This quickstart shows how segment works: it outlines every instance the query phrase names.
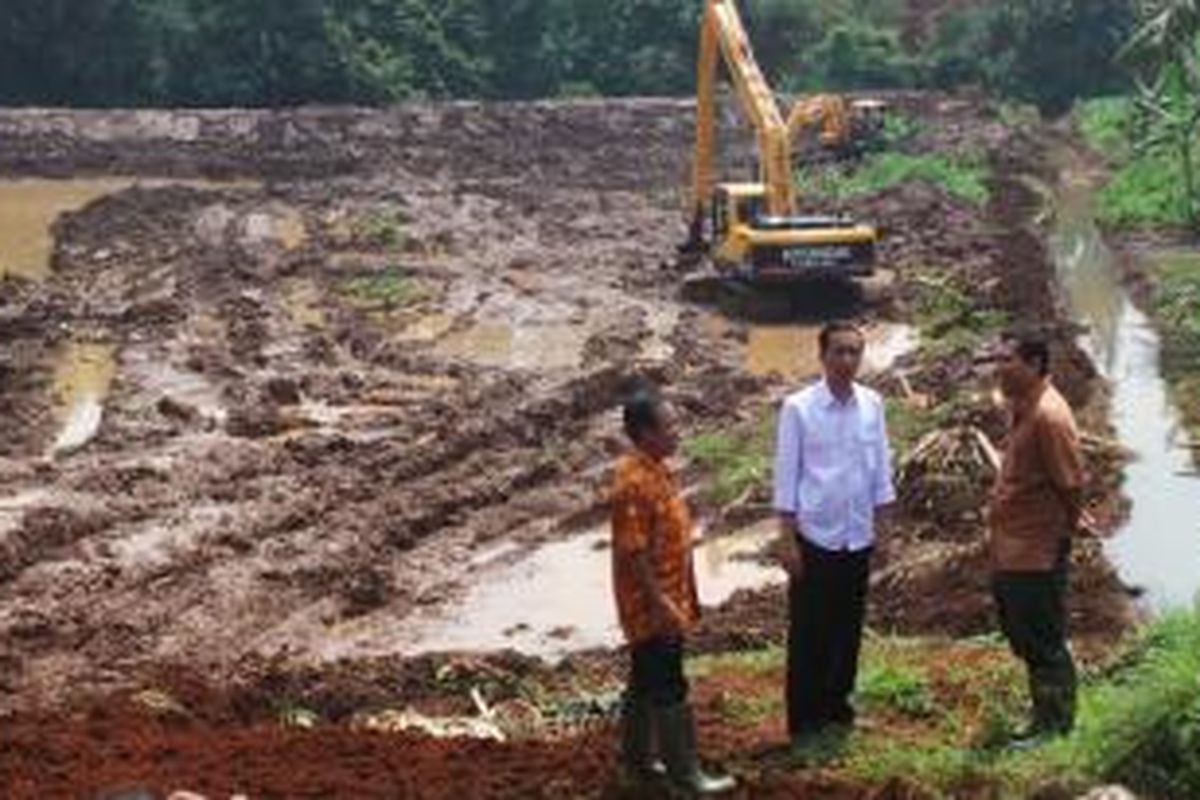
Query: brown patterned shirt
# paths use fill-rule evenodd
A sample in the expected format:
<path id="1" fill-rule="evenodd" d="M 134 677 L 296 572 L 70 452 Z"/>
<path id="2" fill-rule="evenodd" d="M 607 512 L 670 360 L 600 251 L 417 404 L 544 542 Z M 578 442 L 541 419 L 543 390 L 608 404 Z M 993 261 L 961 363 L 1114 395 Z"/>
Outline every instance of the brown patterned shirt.
<path id="1" fill-rule="evenodd" d="M 1059 392 L 1047 381 L 1019 406 L 1014 407 L 1012 423 L 1002 465 L 992 492 L 989 514 L 991 554 L 994 568 L 1006 571 L 1038 571 L 1052 569 L 1063 540 L 1072 536 L 1070 512 L 1063 494 L 1083 487 L 1085 477 L 1078 433 L 1071 409 Z"/>
<path id="2" fill-rule="evenodd" d="M 699 618 L 699 610 L 691 552 L 692 522 L 686 503 L 680 495 L 669 467 L 641 450 L 635 450 L 619 460 L 615 470 L 611 499 L 613 585 L 619 619 L 627 640 L 632 644 L 663 634 L 653 629 L 649 599 L 643 596 L 634 571 L 633 557 L 640 552 L 648 553 L 655 579 L 665 595 L 681 613 L 689 626 Z"/>

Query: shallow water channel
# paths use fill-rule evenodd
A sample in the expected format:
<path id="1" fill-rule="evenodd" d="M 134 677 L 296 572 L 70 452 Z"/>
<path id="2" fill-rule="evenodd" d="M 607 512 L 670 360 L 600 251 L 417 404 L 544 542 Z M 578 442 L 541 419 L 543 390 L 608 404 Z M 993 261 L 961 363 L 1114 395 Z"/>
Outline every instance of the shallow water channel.
<path id="1" fill-rule="evenodd" d="M 1093 218 L 1092 195 L 1099 177 L 1070 165 L 1064 172 L 1058 196 L 1057 222 L 1049 244 L 1073 318 L 1087 327 L 1082 343 L 1112 387 L 1112 420 L 1121 443 L 1135 455 L 1126 468 L 1123 491 L 1133 504 L 1128 521 L 1107 544 L 1107 552 L 1125 583 L 1144 592 L 1150 609 L 1189 604 L 1200 587 L 1200 488 L 1177 407 L 1172 402 L 1159 368 L 1160 340 L 1146 316 L 1136 308 L 1120 280 L 1115 257 L 1102 238 Z"/>

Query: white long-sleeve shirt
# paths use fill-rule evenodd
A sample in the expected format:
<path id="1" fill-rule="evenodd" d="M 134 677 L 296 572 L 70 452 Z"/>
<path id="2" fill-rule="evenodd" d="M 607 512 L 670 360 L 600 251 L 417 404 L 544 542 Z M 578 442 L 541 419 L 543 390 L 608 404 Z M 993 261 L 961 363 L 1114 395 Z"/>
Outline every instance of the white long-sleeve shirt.
<path id="1" fill-rule="evenodd" d="M 774 507 L 779 513 L 795 514 L 798 530 L 809 542 L 829 551 L 861 550 L 874 544 L 874 508 L 892 502 L 895 498 L 883 402 L 876 392 L 856 384 L 846 401 L 838 401 L 824 379 L 786 398 L 779 413 L 774 475 Z"/>

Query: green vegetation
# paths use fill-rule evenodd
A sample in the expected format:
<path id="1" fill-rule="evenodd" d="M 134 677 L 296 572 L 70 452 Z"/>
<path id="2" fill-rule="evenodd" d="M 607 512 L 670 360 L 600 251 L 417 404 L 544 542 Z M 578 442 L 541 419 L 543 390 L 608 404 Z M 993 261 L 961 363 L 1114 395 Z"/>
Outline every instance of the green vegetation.
<path id="1" fill-rule="evenodd" d="M 895 152 L 885 152 L 871 155 L 849 173 L 826 170 L 816 173 L 811 183 L 820 194 L 835 197 L 843 197 L 873 193 L 913 180 L 922 180 L 939 185 L 951 193 L 980 204 L 986 200 L 988 192 L 985 184 L 986 166 L 981 158 L 975 155 L 951 156 L 940 154 L 913 155 Z"/>
<path id="2" fill-rule="evenodd" d="M 351 227 L 353 237 L 365 243 L 386 248 L 397 248 L 403 243 L 405 218 L 400 210 L 392 206 L 384 206 L 355 219 Z"/>
<path id="3" fill-rule="evenodd" d="M 701 0 L 88 0 L 7 0 L 0 21 L 0 104 L 104 106 L 286 106 L 307 103 L 389 103 L 406 99 L 468 97 L 507 99 L 587 95 L 690 94 L 694 89 L 695 48 Z M 1067 109 L 1074 98 L 1123 89 L 1126 81 L 1111 57 L 1131 32 L 1134 0 L 1012 0 L 1002 3 L 949 4 L 951 9 L 917 24 L 905 0 L 832 0 L 745 0 L 740 3 L 759 60 L 774 86 L 783 91 L 822 91 L 856 88 L 979 86 L 1053 110 Z"/>
<path id="4" fill-rule="evenodd" d="M 1141 796 L 1184 798 L 1200 797 L 1200 610 L 1171 612 L 1145 628 L 1115 662 L 1083 675 L 1076 733 L 1032 751 L 1014 753 L 999 746 L 1021 722 L 1026 704 L 1023 669 L 1002 643 L 993 639 L 959 642 L 867 636 L 856 698 L 868 721 L 844 742 L 819 754 L 830 772 L 879 784 L 896 778 L 915 783 L 936 795 L 950 797 L 971 786 L 974 795 L 1024 799 L 1050 786 L 1069 797 L 1099 783 L 1120 782 Z M 688 663 L 691 676 L 736 687 L 739 699 L 723 706 L 730 725 L 757 725 L 770 713 L 780 713 L 784 655 L 780 647 L 750 653 L 703 657 Z"/>
<path id="5" fill-rule="evenodd" d="M 875 706 L 887 706 L 909 716 L 924 717 L 933 713 L 933 703 L 926 678 L 921 672 L 911 667 L 871 664 L 859 678 L 857 695 L 868 708 Z"/>
<path id="6" fill-rule="evenodd" d="M 1185 186 L 1169 155 L 1160 147 L 1134 147 L 1136 129 L 1146 123 L 1139 116 L 1132 99 L 1126 97 L 1095 98 L 1078 105 L 1075 112 L 1076 124 L 1090 147 L 1105 158 L 1113 171 L 1111 178 L 1096 195 L 1096 214 L 1101 223 L 1110 227 L 1130 227 L 1142 225 L 1180 225 L 1186 222 Z"/>
<path id="7" fill-rule="evenodd" d="M 966 289 L 956 286 L 949 277 L 935 274 L 921 278 L 915 312 L 915 320 L 923 345 L 920 352 L 927 361 L 972 354 L 989 339 L 999 334 L 1010 323 L 1006 312 L 983 305 L 983 298 L 971 295 Z"/>
<path id="8" fill-rule="evenodd" d="M 393 265 L 380 272 L 348 279 L 342 287 L 346 296 L 354 302 L 371 309 L 389 311 L 416 303 L 423 297 L 423 292 L 416 282 L 398 267 Z"/>
<path id="9" fill-rule="evenodd" d="M 770 462 L 773 443 L 773 421 L 769 415 L 751 425 L 730 431 L 719 430 L 703 432 L 685 440 L 682 449 L 686 456 L 712 475 L 709 491 L 712 499 L 719 504 L 730 503 L 765 485 L 770 473 Z"/>

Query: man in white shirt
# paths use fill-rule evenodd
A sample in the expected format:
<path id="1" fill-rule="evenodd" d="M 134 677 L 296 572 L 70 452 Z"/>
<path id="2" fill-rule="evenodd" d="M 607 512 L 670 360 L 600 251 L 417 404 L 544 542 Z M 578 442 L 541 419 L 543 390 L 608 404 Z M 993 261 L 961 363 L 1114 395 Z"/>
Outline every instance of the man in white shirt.
<path id="1" fill-rule="evenodd" d="M 849 322 L 832 322 L 823 327 L 818 340 L 824 378 L 786 398 L 779 413 L 774 476 L 774 507 L 779 515 L 784 566 L 789 574 L 789 625 L 786 699 L 790 737 L 798 743 L 832 725 L 853 726 L 854 711 L 848 700 L 855 684 L 877 510 L 895 500 L 883 402 L 877 393 L 854 382 L 862 361 L 865 339 L 861 329 Z"/>

